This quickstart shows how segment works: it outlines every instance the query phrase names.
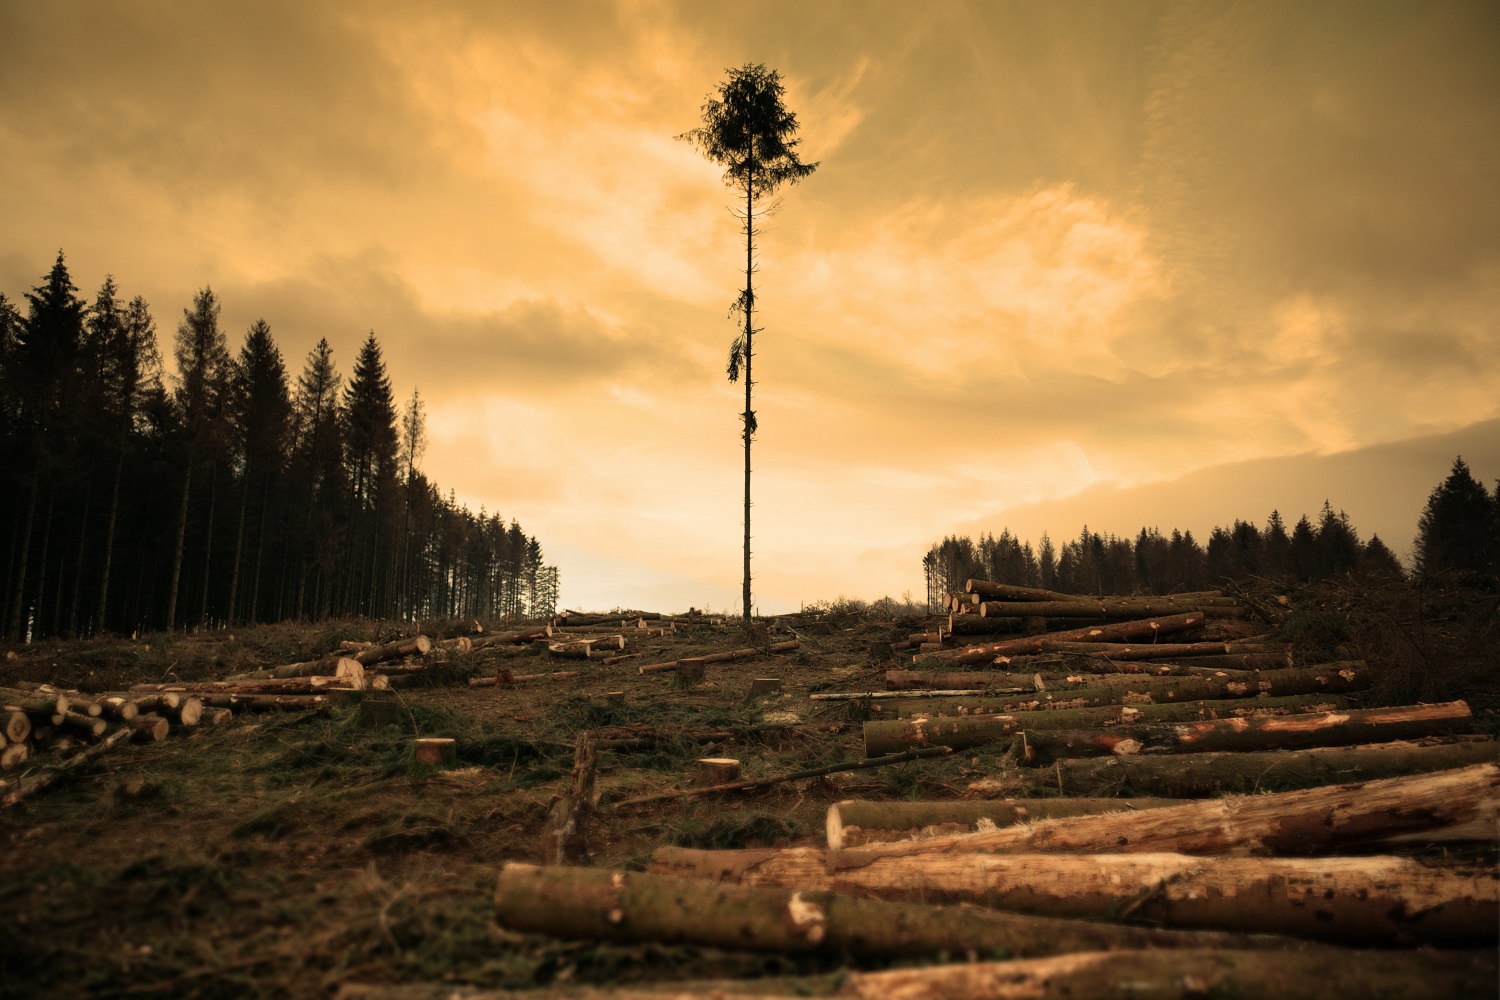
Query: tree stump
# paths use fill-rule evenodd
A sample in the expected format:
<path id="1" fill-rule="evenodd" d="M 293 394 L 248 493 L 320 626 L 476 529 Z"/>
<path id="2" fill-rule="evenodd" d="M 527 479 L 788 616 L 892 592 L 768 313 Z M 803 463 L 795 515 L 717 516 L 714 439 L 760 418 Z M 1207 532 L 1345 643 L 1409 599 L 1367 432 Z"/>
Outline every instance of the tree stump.
<path id="1" fill-rule="evenodd" d="M 453 763 L 456 759 L 457 740 L 449 738 L 417 738 L 415 742 L 415 759 L 420 763 L 429 767 L 436 767 Z"/>
<path id="2" fill-rule="evenodd" d="M 747 696 L 747 701 L 763 698 L 782 689 L 782 679 L 774 677 L 770 678 L 753 678 L 751 686 Z"/>
<path id="3" fill-rule="evenodd" d="M 626 692 L 622 691 L 606 692 L 604 696 L 607 703 L 613 705 L 624 705 L 626 700 Z"/>
<path id="4" fill-rule="evenodd" d="M 718 758 L 705 758 L 696 760 L 693 783 L 698 786 L 709 786 L 727 783 L 739 780 L 741 773 L 741 763 L 738 759 Z"/>
<path id="5" fill-rule="evenodd" d="M 705 677 L 705 666 L 704 659 L 700 657 L 696 657 L 677 660 L 677 668 L 675 672 L 675 683 L 678 688 L 689 688 L 703 681 Z"/>

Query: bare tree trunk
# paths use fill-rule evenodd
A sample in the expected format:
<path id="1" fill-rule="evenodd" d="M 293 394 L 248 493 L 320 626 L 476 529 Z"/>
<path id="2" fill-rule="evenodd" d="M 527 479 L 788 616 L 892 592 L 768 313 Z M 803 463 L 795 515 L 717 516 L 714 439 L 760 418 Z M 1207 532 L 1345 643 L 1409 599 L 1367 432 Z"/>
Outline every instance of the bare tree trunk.
<path id="1" fill-rule="evenodd" d="M 244 531 L 251 487 L 251 473 L 247 462 L 242 493 L 242 498 L 238 518 L 234 553 L 232 561 L 231 582 L 226 618 L 226 624 L 232 627 L 236 622 L 237 604 L 243 547 Z"/>
<path id="2" fill-rule="evenodd" d="M 84 574 L 83 570 L 87 540 L 87 527 L 92 504 L 93 478 L 86 479 L 84 511 L 80 520 L 78 546 L 75 562 L 73 579 L 67 619 L 66 634 L 69 639 L 77 638 L 77 623 L 78 611 Z"/>
<path id="3" fill-rule="evenodd" d="M 7 632 L 15 642 L 23 639 L 24 625 L 22 620 L 25 587 L 28 571 L 30 545 L 37 503 L 38 493 L 40 489 L 42 464 L 39 460 L 23 522 L 20 547 L 14 578 L 14 586 Z"/>
<path id="4" fill-rule="evenodd" d="M 111 493 L 110 505 L 105 538 L 99 597 L 95 621 L 95 630 L 101 630 L 105 628 L 108 595 L 121 482 L 125 460 L 125 442 L 123 438 L 119 445 L 119 453 Z"/>
<path id="5" fill-rule="evenodd" d="M 753 203 L 753 172 L 746 182 L 747 213 L 745 222 L 747 243 L 745 298 L 744 303 L 745 325 L 743 356 L 745 389 L 744 434 L 745 465 L 744 516 L 743 618 L 747 634 L 751 632 L 752 614 L 751 580 L 751 445 L 755 423 L 752 407 L 753 309 L 753 248 L 754 226 Z"/>
<path id="6" fill-rule="evenodd" d="M 193 461 L 190 453 L 185 473 L 179 514 L 177 536 L 175 545 L 167 606 L 166 631 L 170 632 L 174 630 L 176 609 L 179 595 L 181 571 L 185 545 L 185 538 L 189 507 L 190 492 L 193 470 Z"/>
<path id="7" fill-rule="evenodd" d="M 208 620 L 207 616 L 211 576 L 210 575 L 216 502 L 217 462 L 210 464 L 210 499 L 205 536 L 203 571 L 201 583 L 200 613 L 198 621 L 199 625 L 206 625 Z"/>

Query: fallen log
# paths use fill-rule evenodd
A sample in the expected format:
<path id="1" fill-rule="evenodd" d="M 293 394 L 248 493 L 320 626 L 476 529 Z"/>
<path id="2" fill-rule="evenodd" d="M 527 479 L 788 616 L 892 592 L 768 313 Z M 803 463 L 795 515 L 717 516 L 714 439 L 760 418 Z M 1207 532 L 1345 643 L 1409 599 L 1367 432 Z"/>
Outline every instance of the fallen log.
<path id="1" fill-rule="evenodd" d="M 974 908 L 890 903 L 824 892 L 717 885 L 650 874 L 508 862 L 497 879 L 495 914 L 497 923 L 508 930 L 552 935 L 559 938 L 619 942 L 654 942 L 791 954 L 826 953 L 885 959 L 967 953 L 1037 955 L 1096 948 L 1240 946 L 1284 947 L 1285 940 L 1219 933 L 1171 931 L 1024 916 Z"/>
<path id="2" fill-rule="evenodd" d="M 1077 1000 L 1136 997 L 1158 1000 L 1200 1000 L 1204 997 L 1273 997 L 1279 1000 L 1327 1000 L 1331 997 L 1379 997 L 1385 1000 L 1443 1000 L 1490 995 L 1500 971 L 1494 948 L 1459 952 L 1382 952 L 1365 950 L 1332 954 L 1325 951 L 1287 952 L 1208 950 L 1079 952 L 1051 958 L 953 964 L 878 972 L 851 972 L 836 995 L 854 1000 L 1016 1000 L 1046 997 L 1068 997 Z"/>
<path id="3" fill-rule="evenodd" d="M 547 647 L 549 653 L 556 657 L 588 659 L 590 654 L 591 640 L 575 640 L 574 641 L 552 642 Z"/>
<path id="4" fill-rule="evenodd" d="M 1074 601 L 1084 599 L 1077 596 L 1039 588 L 1033 588 L 975 579 L 968 579 L 965 583 L 964 593 L 972 598 L 972 604 L 985 600 L 1008 600 L 1020 602 Z"/>
<path id="5" fill-rule="evenodd" d="M 1043 641 L 1041 653 L 1062 653 L 1110 660 L 1131 662 L 1143 660 L 1173 660 L 1177 657 L 1188 657 L 1285 652 L 1288 658 L 1287 666 L 1291 666 L 1292 645 L 1255 641 L 1237 641 L 1145 644 L 1113 643 L 1087 643 L 1056 641 Z"/>
<path id="6" fill-rule="evenodd" d="M 1103 705 L 1076 709 L 1055 708 L 1013 713 L 1024 717 L 1023 728 L 1054 729 L 1080 728 L 1139 722 L 1168 722 L 1256 715 L 1282 715 L 1332 711 L 1349 707 L 1348 695 L 1311 694 L 1177 702 Z M 922 691 L 899 692 L 905 700 L 894 700 L 872 706 L 870 711 L 883 719 L 950 716 L 978 716 L 1008 714 L 999 707 L 1004 703 L 993 696 L 922 698 Z"/>
<path id="7" fill-rule="evenodd" d="M 495 646 L 510 645 L 523 645 L 539 639 L 545 640 L 551 638 L 554 633 L 552 626 L 544 626 L 488 636 L 471 640 L 471 651 Z"/>
<path id="8" fill-rule="evenodd" d="M 165 684 L 140 684 L 131 686 L 130 691 L 149 693 L 172 692 L 182 695 L 190 693 L 199 694 L 206 692 L 223 693 L 290 695 L 362 690 L 348 679 L 320 676 L 266 680 L 184 682 Z M 384 675 L 374 674 L 365 677 L 367 689 L 380 690 L 389 684 Z"/>
<path id="9" fill-rule="evenodd" d="M 1197 798 L 1222 794 L 1249 794 L 1267 791 L 1288 791 L 1327 785 L 1435 772 L 1484 763 L 1500 763 L 1500 740 L 1427 744 L 1408 742 L 1284 751 L 1199 754 L 1167 757 L 1114 757 L 1103 759 L 1060 760 L 1044 771 L 1024 769 L 1016 776 L 1022 787 L 1004 783 L 1013 792 L 1025 789 L 1077 796 L 1125 795 Z"/>
<path id="10" fill-rule="evenodd" d="M 1025 737 L 1024 762 L 1036 767 L 1063 758 L 1160 753 L 1184 754 L 1210 752 L 1293 750 L 1327 746 L 1367 744 L 1468 732 L 1473 716 L 1467 703 L 1459 701 L 1442 704 L 1344 711 L 1301 715 L 1245 717 L 1175 723 L 1119 725 L 1105 730 L 1030 731 Z M 957 729 L 984 720 L 956 720 Z"/>
<path id="11" fill-rule="evenodd" d="M 113 719 L 121 721 L 128 721 L 135 718 L 140 712 L 140 708 L 136 701 L 119 696 L 103 696 L 97 703 L 100 707 L 103 714 Z"/>
<path id="12" fill-rule="evenodd" d="M 411 655 L 427 655 L 432 649 L 432 641 L 425 634 L 409 638 L 399 639 L 392 642 L 356 653 L 353 658 L 364 667 L 387 659 L 399 659 Z"/>
<path id="13" fill-rule="evenodd" d="M 1407 834 L 1421 834 L 1446 827 L 1488 824 L 1492 831 L 1500 815 L 1500 765 L 1481 764 L 1455 770 L 1296 791 L 1210 800 L 1134 813 L 1040 821 L 1025 826 L 893 844 L 879 844 L 837 853 L 838 867 L 856 867 L 880 857 L 927 853 L 1074 851 L 1092 853 L 1172 852 L 1197 855 L 1235 853 L 1312 855 Z"/>
<path id="14" fill-rule="evenodd" d="M 930 687 L 941 688 L 977 687 L 991 689 L 1050 691 L 1092 687 L 1148 687 L 1153 679 L 1164 677 L 1204 677 L 1247 684 L 1256 679 L 1253 671 L 1179 665 L 1175 663 L 1153 662 L 1144 669 L 1132 672 L 1094 672 L 1082 673 L 1049 669 L 1074 666 L 1077 661 L 1065 664 L 1055 661 L 1039 663 L 1031 658 L 1011 658 L 1011 664 L 1025 659 L 1026 671 L 988 670 L 945 671 L 909 670 L 888 670 L 885 675 L 887 688 L 893 690 Z"/>
<path id="15" fill-rule="evenodd" d="M 48 717 L 55 714 L 63 714 L 71 708 L 69 699 L 63 694 L 52 692 L 41 693 L 29 690 L 10 688 L 0 688 L 0 705 L 8 709 L 17 710 L 33 716 Z"/>
<path id="16" fill-rule="evenodd" d="M 1136 922 L 1171 928 L 1289 935 L 1330 943 L 1388 947 L 1480 948 L 1500 935 L 1500 880 L 1493 871 L 1433 868 L 1400 857 L 1272 858 L 1195 857 L 1181 854 L 938 854 L 882 858 L 860 868 L 830 870 L 828 852 L 818 848 L 717 851 L 662 847 L 653 854 L 649 872 L 666 876 L 703 879 L 743 886 L 825 891 L 884 901 L 966 904 L 1052 918 Z"/>
<path id="17" fill-rule="evenodd" d="M 884 673 L 887 690 L 896 691 L 930 688 L 935 689 L 972 689 L 1006 691 L 1016 693 L 1037 692 L 1036 675 L 1004 671 L 939 671 L 889 670 Z"/>
<path id="18" fill-rule="evenodd" d="M 517 684 L 539 681 L 571 679 L 580 676 L 580 671 L 555 671 L 533 674 L 516 674 L 508 669 L 501 669 L 492 677 L 471 678 L 468 682 L 469 687 L 507 687 Z"/>
<path id="19" fill-rule="evenodd" d="M 801 780 L 846 771 L 867 769 L 952 753 L 947 747 L 930 747 L 892 755 L 818 767 L 760 779 L 743 780 L 724 784 L 639 796 L 610 804 L 613 809 L 670 799 L 694 797 L 728 791 L 745 790 L 796 780 Z"/>
<path id="20" fill-rule="evenodd" d="M 589 826 L 598 797 L 595 791 L 597 756 L 593 733 L 584 729 L 575 739 L 575 754 L 569 792 L 554 797 L 542 835 L 544 857 L 553 865 L 581 865 L 589 862 Z"/>
<path id="21" fill-rule="evenodd" d="M 1105 624 L 954 649 L 927 655 L 925 659 L 959 663 L 979 663 L 993 661 L 995 657 L 1040 652 L 1042 641 L 1116 642 L 1143 639 L 1201 629 L 1207 620 L 1201 611 L 1113 624 Z M 917 656 L 913 661 L 919 661 L 925 657 Z"/>
<path id="22" fill-rule="evenodd" d="M 979 688 L 961 688 L 963 689 L 844 692 L 813 693 L 808 696 L 811 701 L 849 701 L 931 697 L 936 698 L 946 698 L 985 695 L 987 692 Z"/>
<path id="23" fill-rule="evenodd" d="M 830 805 L 826 818 L 827 843 L 834 850 L 871 843 L 970 832 L 988 826 L 999 827 L 1043 819 L 1145 809 L 1182 804 L 1180 799 L 1150 798 L 1121 799 L 1115 798 L 1013 798 L 985 800 L 892 801 L 847 800 Z"/>
<path id="24" fill-rule="evenodd" d="M 226 708 L 236 712 L 291 711 L 327 711 L 332 704 L 326 695 L 266 695 L 219 693 L 203 693 L 196 696 L 204 706 L 212 708 Z"/>
<path id="25" fill-rule="evenodd" d="M 281 665 L 266 669 L 234 675 L 226 679 L 226 683 L 332 677 L 359 680 L 365 677 L 364 665 L 355 657 L 334 655 L 315 660 Z"/>
<path id="26" fill-rule="evenodd" d="M 21 779 L 14 783 L 14 787 L 0 794 L 0 809 L 8 808 L 52 784 L 65 774 L 76 770 L 112 749 L 131 736 L 133 731 L 129 726 L 117 730 L 99 742 L 86 748 L 52 768 Z"/>
<path id="27" fill-rule="evenodd" d="M 148 714 L 138 716 L 125 724 L 132 730 L 132 738 L 139 742 L 159 742 L 165 740 L 170 732 L 170 724 L 167 719 L 155 714 Z"/>
<path id="28" fill-rule="evenodd" d="M 30 718 L 24 711 L 16 710 L 4 711 L 3 722 L 3 730 L 0 730 L 0 747 L 4 746 L 6 742 L 17 744 L 21 743 L 30 736 L 32 729 L 32 723 Z"/>
<path id="29" fill-rule="evenodd" d="M 1158 678 L 1130 675 L 1112 678 L 1110 683 L 1092 687 L 1041 691 L 1031 695 L 1019 694 L 1009 698 L 999 697 L 1000 692 L 985 692 L 987 699 L 1002 712 L 1068 709 L 1127 704 L 1134 705 L 1222 700 L 1258 696 L 1290 696 L 1348 692 L 1368 687 L 1369 677 L 1363 661 L 1350 661 L 1289 670 L 1266 671 L 1250 674 L 1244 679 L 1227 677 L 1195 676 Z"/>
<path id="30" fill-rule="evenodd" d="M 688 658 L 696 663 L 707 664 L 737 660 L 772 653 L 785 652 L 798 648 L 800 641 L 793 640 L 760 647 L 753 647 L 702 655 Z M 669 661 L 661 663 L 641 665 L 638 669 L 641 674 L 672 671 L 677 669 L 681 661 Z"/>
<path id="31" fill-rule="evenodd" d="M 1088 599 L 1067 601 L 984 601 L 979 606 L 980 618 L 1004 618 L 1022 616 L 1052 618 L 1097 619 L 1128 619 L 1157 615 L 1173 615 L 1188 612 L 1200 613 L 1209 618 L 1230 618 L 1243 616 L 1242 608 L 1164 600 L 1102 600 Z"/>

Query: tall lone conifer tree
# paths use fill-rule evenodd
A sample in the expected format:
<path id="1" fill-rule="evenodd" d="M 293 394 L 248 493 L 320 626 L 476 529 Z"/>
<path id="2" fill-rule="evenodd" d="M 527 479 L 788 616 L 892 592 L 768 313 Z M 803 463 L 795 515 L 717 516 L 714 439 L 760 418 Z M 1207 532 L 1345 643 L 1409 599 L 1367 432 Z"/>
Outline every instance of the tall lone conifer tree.
<path id="1" fill-rule="evenodd" d="M 709 96 L 701 110 L 703 125 L 676 137 L 692 143 L 707 159 L 724 167 L 724 183 L 744 195 L 743 232 L 746 242 L 745 284 L 729 314 L 743 316 L 743 329 L 731 346 L 727 366 L 728 379 L 735 383 L 743 372 L 746 405 L 742 416 L 745 460 L 743 613 L 747 629 L 752 615 L 750 549 L 751 442 L 757 426 L 752 404 L 753 335 L 760 331 L 753 325 L 756 218 L 775 206 L 757 207 L 757 199 L 769 198 L 782 184 L 794 184 L 812 173 L 819 164 L 802 164 L 796 151 L 798 126 L 795 114 L 785 109 L 780 74 L 760 64 L 748 64 L 729 71 L 716 96 Z"/>

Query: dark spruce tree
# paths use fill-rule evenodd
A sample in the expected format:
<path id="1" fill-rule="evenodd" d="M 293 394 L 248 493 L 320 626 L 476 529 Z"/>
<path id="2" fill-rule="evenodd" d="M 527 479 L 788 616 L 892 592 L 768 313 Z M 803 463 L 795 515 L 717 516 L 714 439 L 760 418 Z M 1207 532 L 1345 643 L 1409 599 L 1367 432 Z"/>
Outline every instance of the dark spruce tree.
<path id="1" fill-rule="evenodd" d="M 396 497 L 398 437 L 393 393 L 378 342 L 372 330 L 360 349 L 344 398 L 345 449 L 350 491 L 350 519 L 348 577 L 346 608 L 376 617 L 386 613 L 385 598 L 391 583 L 381 571 L 382 539 L 386 541 L 384 554 L 389 557 Z"/>
<path id="2" fill-rule="evenodd" d="M 767 212 L 765 200 L 783 185 L 796 183 L 814 172 L 818 163 L 805 164 L 799 159 L 796 116 L 784 107 L 784 87 L 778 73 L 758 64 L 748 64 L 729 71 L 716 96 L 710 96 L 701 109 L 702 125 L 677 137 L 693 144 L 709 160 L 724 167 L 724 182 L 743 196 L 742 231 L 746 246 L 745 283 L 730 312 L 743 318 L 742 330 L 730 348 L 727 371 L 731 383 L 744 376 L 745 407 L 741 416 L 744 453 L 744 495 L 743 610 L 745 626 L 750 627 L 752 615 L 751 574 L 751 444 L 757 425 L 752 403 L 753 337 L 760 330 L 754 326 L 755 298 L 753 282 L 757 220 Z"/>
<path id="3" fill-rule="evenodd" d="M 266 538 L 273 491 L 279 485 L 288 450 L 291 415 L 290 393 L 284 360 L 264 319 L 257 320 L 249 329 L 233 369 L 233 454 L 240 473 L 240 498 L 234 542 L 226 620 L 232 627 L 238 620 L 258 621 L 262 600 L 262 585 Z M 248 606 L 243 608 L 240 600 L 242 577 L 247 584 Z M 246 575 L 247 521 L 251 551 Z"/>
<path id="4" fill-rule="evenodd" d="M 1494 574 L 1498 568 L 1495 563 L 1495 503 L 1461 457 L 1456 458 L 1448 477 L 1433 490 L 1420 517 L 1415 545 L 1415 569 L 1418 574 L 1429 575 L 1450 572 L 1469 574 Z"/>

